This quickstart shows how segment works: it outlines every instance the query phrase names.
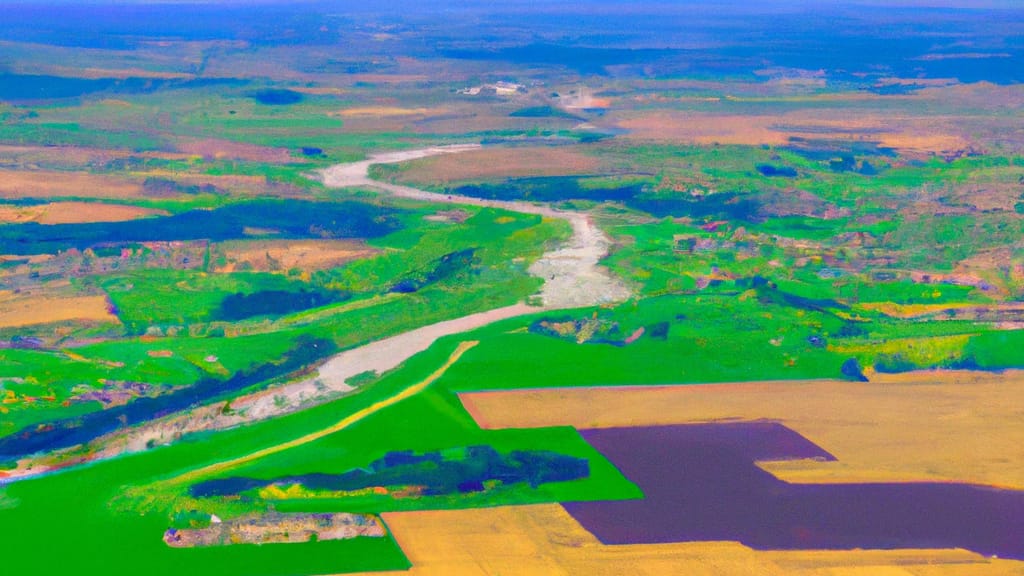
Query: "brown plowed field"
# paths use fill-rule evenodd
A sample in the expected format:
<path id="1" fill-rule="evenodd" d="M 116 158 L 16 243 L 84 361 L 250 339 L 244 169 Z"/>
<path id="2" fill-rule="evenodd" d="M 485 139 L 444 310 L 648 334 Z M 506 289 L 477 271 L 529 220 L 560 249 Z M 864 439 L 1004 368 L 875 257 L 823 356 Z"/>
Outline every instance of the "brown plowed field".
<path id="1" fill-rule="evenodd" d="M 130 198 L 142 196 L 142 185 L 127 179 L 81 172 L 0 170 L 0 198 L 10 199 L 31 197 L 36 198 L 64 197 L 113 198 Z"/>
<path id="2" fill-rule="evenodd" d="M 823 551 L 756 551 L 734 542 L 712 542 L 605 546 L 587 532 L 558 504 L 474 509 L 383 513 L 383 519 L 413 566 L 408 572 L 376 572 L 380 576 L 470 576 L 501 575 L 505 576 L 570 575 L 617 576 L 621 575 L 742 576 L 1019 576 L 1024 574 L 1024 562 L 993 560 L 962 550 Z"/>
<path id="3" fill-rule="evenodd" d="M 166 211 L 151 209 L 128 205 L 81 202 L 57 202 L 31 206 L 0 206 L 0 223 L 36 222 L 40 224 L 55 224 L 126 221 L 150 216 L 167 215 Z"/>
<path id="4" fill-rule="evenodd" d="M 378 252 L 359 241 L 345 240 L 259 240 L 251 241 L 226 242 L 218 245 L 218 250 L 224 253 L 231 269 L 235 269 L 244 264 L 250 265 L 253 269 L 262 271 L 287 270 L 298 268 L 307 271 L 319 270 L 335 267 L 352 260 L 369 256 Z"/>
<path id="5" fill-rule="evenodd" d="M 462 153 L 458 155 L 438 155 L 409 162 L 399 176 L 399 180 L 406 183 L 441 183 L 511 177 L 551 176 L 595 173 L 603 169 L 600 159 L 570 148 L 535 147 L 531 148 L 483 148 Z"/>
<path id="6" fill-rule="evenodd" d="M 176 149 L 182 153 L 198 155 L 208 158 L 231 158 L 271 163 L 288 163 L 294 161 L 289 151 L 283 148 L 276 148 L 212 138 L 199 139 L 183 138 L 176 142 Z"/>
<path id="7" fill-rule="evenodd" d="M 17 295 L 10 292 L 0 292 L 0 327 L 16 327 L 74 320 L 89 320 L 119 323 L 118 318 L 110 312 L 107 299 L 103 296 L 58 297 L 54 296 L 27 296 Z"/>
<path id="8" fill-rule="evenodd" d="M 705 144 L 769 145 L 787 145 L 791 136 L 813 139 L 826 139 L 830 138 L 877 141 L 883 146 L 895 148 L 909 152 L 946 153 L 960 150 L 968 146 L 970 142 L 959 134 L 955 119 L 942 117 L 900 118 L 882 117 L 867 111 L 843 111 L 842 120 L 833 119 L 841 112 L 833 109 L 833 118 L 816 113 L 796 112 L 774 115 L 714 114 L 664 110 L 666 111 L 638 113 L 624 112 L 611 117 L 617 126 L 630 131 L 625 137 L 630 139 Z"/>
<path id="9" fill-rule="evenodd" d="M 0 161 L 7 165 L 19 165 L 27 167 L 38 164 L 57 166 L 64 168 L 76 167 L 84 169 L 90 167 L 101 166 L 113 160 L 127 157 L 158 158 L 172 160 L 180 160 L 189 158 L 187 154 L 154 151 L 136 152 L 129 150 L 90 148 L 75 146 L 42 146 L 0 145 Z"/>

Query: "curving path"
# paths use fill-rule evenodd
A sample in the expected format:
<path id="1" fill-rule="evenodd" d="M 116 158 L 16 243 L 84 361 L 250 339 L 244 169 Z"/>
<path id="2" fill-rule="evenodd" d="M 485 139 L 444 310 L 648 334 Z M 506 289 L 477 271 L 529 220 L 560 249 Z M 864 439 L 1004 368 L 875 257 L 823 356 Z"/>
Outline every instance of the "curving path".
<path id="1" fill-rule="evenodd" d="M 432 324 L 344 351 L 330 358 L 310 378 L 235 398 L 231 403 L 232 411 L 224 413 L 222 402 L 204 406 L 111 434 L 95 441 L 102 449 L 86 458 L 93 460 L 144 450 L 149 446 L 170 443 L 191 432 L 223 429 L 290 413 L 331 400 L 354 389 L 346 382 L 354 376 L 371 371 L 382 374 L 397 367 L 410 357 L 425 350 L 441 337 L 468 331 L 505 319 L 545 310 L 588 306 L 623 301 L 632 294 L 627 286 L 598 263 L 608 252 L 610 241 L 585 214 L 558 210 L 547 205 L 518 201 L 488 200 L 456 195 L 446 195 L 373 180 L 369 176 L 370 165 L 401 162 L 441 154 L 453 154 L 481 148 L 475 144 L 428 148 L 379 154 L 363 161 L 338 165 L 319 171 L 318 176 L 328 188 L 369 187 L 400 197 L 432 202 L 490 207 L 566 220 L 574 232 L 565 245 L 545 254 L 530 266 L 529 272 L 545 281 L 540 293 L 540 307 L 520 303 Z M 85 460 L 60 453 L 24 462 L 16 470 L 8 472 L 8 478 L 33 475 L 52 469 L 47 461 L 60 461 L 61 467 Z"/>

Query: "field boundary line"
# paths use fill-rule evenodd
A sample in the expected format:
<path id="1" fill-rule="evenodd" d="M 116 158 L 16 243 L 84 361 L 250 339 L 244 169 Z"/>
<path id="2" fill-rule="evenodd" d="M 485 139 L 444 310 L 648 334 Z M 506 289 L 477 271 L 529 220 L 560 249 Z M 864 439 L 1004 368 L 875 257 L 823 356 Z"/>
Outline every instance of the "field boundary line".
<path id="1" fill-rule="evenodd" d="M 389 397 L 363 408 L 328 427 L 281 444 L 262 449 L 252 453 L 225 461 L 212 464 L 177 476 L 160 483 L 174 485 L 190 482 L 200 478 L 233 469 L 274 454 L 312 442 L 342 430 L 380 411 L 412 396 L 422 391 L 439 378 L 467 351 L 477 345 L 480 341 L 463 341 L 442 365 L 421 381 Z"/>

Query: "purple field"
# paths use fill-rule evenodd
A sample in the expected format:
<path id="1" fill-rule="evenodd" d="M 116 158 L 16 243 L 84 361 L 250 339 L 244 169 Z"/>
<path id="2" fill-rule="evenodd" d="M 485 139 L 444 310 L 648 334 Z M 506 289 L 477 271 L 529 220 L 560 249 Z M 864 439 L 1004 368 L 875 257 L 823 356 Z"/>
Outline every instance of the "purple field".
<path id="1" fill-rule="evenodd" d="M 565 503 L 564 508 L 604 544 L 660 543 L 694 541 L 737 541 L 756 549 L 839 549 L 962 548 L 992 557 L 1024 559 L 1024 492 L 963 484 L 924 483 L 815 485 L 786 483 L 756 466 L 755 462 L 812 458 L 835 460 L 833 456 L 789 428 L 773 422 L 754 422 L 583 430 L 582 436 L 643 490 L 644 500 Z"/>

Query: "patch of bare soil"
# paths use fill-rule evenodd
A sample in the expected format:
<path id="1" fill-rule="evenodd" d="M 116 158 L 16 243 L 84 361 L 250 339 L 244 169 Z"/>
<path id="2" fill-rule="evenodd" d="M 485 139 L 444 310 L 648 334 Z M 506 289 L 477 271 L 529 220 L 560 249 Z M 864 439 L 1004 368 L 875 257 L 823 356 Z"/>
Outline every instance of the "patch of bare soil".
<path id="1" fill-rule="evenodd" d="M 365 116 L 373 117 L 410 116 L 424 116 L 433 113 L 443 113 L 444 109 L 414 108 L 407 108 L 396 106 L 364 106 L 358 107 L 346 108 L 338 111 L 329 113 L 328 116 L 336 116 L 345 118 Z"/>
<path id="2" fill-rule="evenodd" d="M 254 240 L 250 241 L 235 241 L 218 244 L 214 249 L 225 257 L 226 264 L 216 271 L 229 271 L 245 268 L 261 271 L 285 271 L 297 268 L 306 271 L 311 271 L 332 268 L 353 260 L 370 256 L 378 252 L 361 241 L 347 240 Z"/>
<path id="3" fill-rule="evenodd" d="M 294 161 L 287 149 L 269 147 L 212 138 L 197 139 L 191 138 L 181 138 L 175 144 L 176 149 L 183 153 L 201 156 L 210 159 L 232 158 L 236 159 L 270 163 L 288 163 Z"/>
<path id="4" fill-rule="evenodd" d="M 154 151 L 138 152 L 126 150 L 78 147 L 80 146 L 34 146 L 0 145 L 0 164 L 10 167 L 18 167 L 28 170 L 37 170 L 47 167 L 71 168 L 85 170 L 91 167 L 102 166 L 114 160 L 131 157 L 177 160 L 187 159 L 189 155 Z"/>
<path id="5" fill-rule="evenodd" d="M 140 183 L 124 178 L 80 172 L 9 170 L 0 169 L 0 198 L 9 199 L 28 198 L 78 197 L 95 198 L 137 198 L 142 196 L 142 187 Z"/>
<path id="6" fill-rule="evenodd" d="M 223 521 L 212 515 L 209 527 L 179 530 L 171 528 L 164 533 L 163 540 L 169 546 L 177 548 L 220 546 L 238 544 L 301 543 L 313 541 L 340 540 L 361 537 L 384 537 L 387 533 L 379 517 L 367 514 L 334 513 L 320 514 L 287 514 L 272 512 L 262 515 L 253 515 Z"/>
<path id="7" fill-rule="evenodd" d="M 166 211 L 127 205 L 81 202 L 56 202 L 46 204 L 27 206 L 0 206 L 0 223 L 14 223 L 35 222 L 41 224 L 56 224 L 102 222 L 118 222 L 153 216 L 168 215 Z"/>
<path id="8" fill-rule="evenodd" d="M 868 110 L 832 110 L 823 112 L 803 110 L 773 115 L 718 114 L 665 110 L 650 112 L 622 112 L 610 118 L 618 127 L 629 131 L 626 137 L 631 139 L 693 143 L 697 144 L 786 145 L 792 137 L 878 141 L 881 146 L 894 148 L 910 153 L 952 155 L 971 147 L 971 143 L 958 126 L 959 118 L 934 116 L 920 117 L 907 116 L 895 117 Z"/>
<path id="9" fill-rule="evenodd" d="M 112 313 L 110 304 L 105 296 L 70 296 L 19 294 L 7 291 L 0 291 L 0 327 L 18 327 L 74 320 L 97 321 L 119 323 L 117 316 Z"/>
<path id="10" fill-rule="evenodd" d="M 602 163 L 595 157 L 573 148 L 551 147 L 534 147 L 530 148 L 483 148 L 466 152 L 457 156 L 440 155 L 411 162 L 398 174 L 396 180 L 401 183 L 436 183 L 445 184 L 458 181 L 534 176 L 554 176 L 584 174 L 592 174 L 602 170 Z"/>

